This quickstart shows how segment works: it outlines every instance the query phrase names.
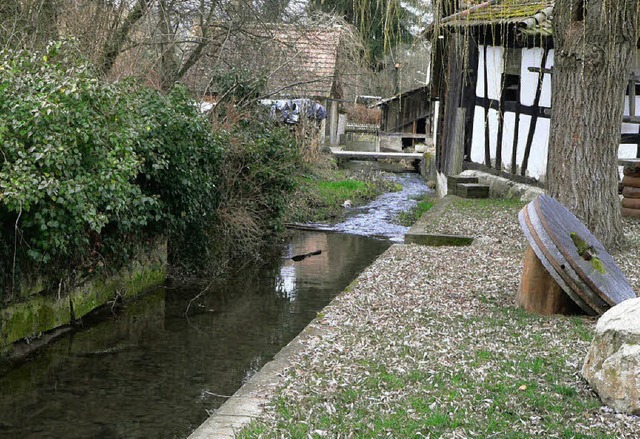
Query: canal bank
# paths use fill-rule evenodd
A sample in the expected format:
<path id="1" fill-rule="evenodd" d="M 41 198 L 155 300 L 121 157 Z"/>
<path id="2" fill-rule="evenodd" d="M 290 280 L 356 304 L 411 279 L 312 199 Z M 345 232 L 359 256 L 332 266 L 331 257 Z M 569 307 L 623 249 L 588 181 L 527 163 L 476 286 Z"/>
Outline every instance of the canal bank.
<path id="1" fill-rule="evenodd" d="M 339 437 L 354 434 L 361 437 L 484 436 L 512 434 L 574 437 L 582 435 L 613 435 L 617 437 L 635 437 L 639 418 L 615 414 L 601 405 L 579 374 L 596 320 L 586 317 L 534 316 L 517 309 L 514 304 L 526 242 L 517 222 L 517 213 L 523 203 L 497 200 L 454 200 L 439 217 L 423 216 L 424 229 L 432 233 L 474 236 L 472 245 L 464 247 L 430 247 L 414 245 L 395 245 L 388 249 L 315 319 L 301 335 L 260 378 L 258 386 L 240 391 L 191 437 Z M 640 242 L 640 223 L 626 220 L 627 248 L 612 255 L 637 292 L 640 288 L 640 259 L 634 249 Z M 229 422 L 241 418 L 249 423 Z M 249 412 L 246 403 L 254 404 Z"/>
<path id="2" fill-rule="evenodd" d="M 391 245 L 389 241 L 401 233 L 391 224 L 397 212 L 412 207 L 418 193 L 429 191 L 417 175 L 396 176 L 408 189 L 395 192 L 391 201 L 375 208 L 376 226 L 389 220 L 389 229 L 375 229 L 377 238 L 338 232 L 339 225 L 325 225 L 330 232 L 296 231 L 274 261 L 262 270 L 248 269 L 224 282 L 206 280 L 186 285 L 173 283 L 114 309 L 107 308 L 93 317 L 84 319 L 85 327 L 74 329 L 20 362 L 0 365 L 0 435 L 11 437 L 36 437 L 45 433 L 53 437 L 186 437 L 232 394 L 253 376 L 320 313 L 323 308 L 381 253 Z M 348 210 L 347 217 L 360 221 L 371 207 L 359 206 Z M 378 210 L 391 209 L 385 215 Z"/>

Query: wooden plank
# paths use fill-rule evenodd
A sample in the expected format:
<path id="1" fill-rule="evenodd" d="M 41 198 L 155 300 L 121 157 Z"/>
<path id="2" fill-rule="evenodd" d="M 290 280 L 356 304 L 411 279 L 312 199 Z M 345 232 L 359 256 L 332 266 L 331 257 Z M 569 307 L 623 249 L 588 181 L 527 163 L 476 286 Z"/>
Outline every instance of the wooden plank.
<path id="1" fill-rule="evenodd" d="M 640 218 L 640 209 L 621 208 L 621 213 L 623 217 L 629 217 Z"/>
<path id="2" fill-rule="evenodd" d="M 640 198 L 640 188 L 637 188 L 629 186 L 625 186 L 622 191 L 622 193 L 623 197 L 636 199 Z"/>
<path id="3" fill-rule="evenodd" d="M 455 133 L 450 148 L 451 154 L 447 163 L 446 170 L 446 175 L 456 175 L 462 172 L 464 153 L 465 124 L 466 112 L 466 108 L 458 108 L 455 121 Z"/>
<path id="4" fill-rule="evenodd" d="M 373 160 L 380 159 L 395 159 L 399 160 L 403 159 L 416 160 L 423 160 L 423 154 L 419 153 L 381 152 L 348 151 L 332 151 L 332 154 L 338 158 L 351 159 L 369 159 Z"/>
<path id="5" fill-rule="evenodd" d="M 432 136 L 431 135 L 427 133 L 421 134 L 407 133 L 397 132 L 379 132 L 379 136 L 384 137 L 399 137 L 417 139 L 424 139 L 429 138 Z"/>
<path id="6" fill-rule="evenodd" d="M 530 72 L 546 74 L 553 74 L 553 68 L 535 67 L 528 67 L 528 69 Z"/>
<path id="7" fill-rule="evenodd" d="M 627 198 L 623 198 L 621 202 L 622 207 L 630 209 L 640 209 L 640 199 Z"/>
<path id="8" fill-rule="evenodd" d="M 640 176 L 633 176 L 625 175 L 622 180 L 622 184 L 625 186 L 640 188 Z"/>
<path id="9" fill-rule="evenodd" d="M 636 168 L 640 169 L 640 158 L 627 158 L 625 159 L 618 159 L 618 164 L 619 166 L 623 166 L 631 168 Z"/>
<path id="10" fill-rule="evenodd" d="M 640 177 L 640 168 L 630 167 L 626 167 L 626 165 L 623 169 L 623 175 L 626 176 Z"/>
<path id="11" fill-rule="evenodd" d="M 530 122 L 521 169 L 521 175 L 526 175 L 527 168 L 533 140 L 538 120 L 537 111 L 534 111 Z M 542 87 L 544 76 L 543 74 L 539 74 L 538 82 L 533 104 L 535 110 L 539 109 L 539 104 L 541 97 Z M 541 70 L 546 64 L 548 51 L 544 49 L 541 61 Z"/>
<path id="12" fill-rule="evenodd" d="M 466 109 L 465 112 L 466 118 L 464 128 L 464 132 L 463 159 L 471 157 L 473 125 L 474 121 L 476 93 L 476 88 L 478 73 L 477 68 L 479 56 L 477 42 L 475 38 L 470 38 L 466 45 L 467 49 L 467 60 L 469 68 L 464 70 L 465 78 L 463 82 L 463 86 L 461 103 L 461 107 Z"/>
<path id="13" fill-rule="evenodd" d="M 512 146 L 511 169 L 512 174 L 517 174 L 517 150 L 519 138 L 519 131 L 521 106 L 520 101 L 520 86 L 518 89 L 518 99 L 515 104 L 515 116 L 514 133 Z"/>

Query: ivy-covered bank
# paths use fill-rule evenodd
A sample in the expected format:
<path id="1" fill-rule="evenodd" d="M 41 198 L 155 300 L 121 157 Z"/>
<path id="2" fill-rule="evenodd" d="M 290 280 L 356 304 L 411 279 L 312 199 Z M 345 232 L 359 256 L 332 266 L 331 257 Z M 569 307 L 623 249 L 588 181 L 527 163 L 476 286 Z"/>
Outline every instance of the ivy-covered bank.
<path id="1" fill-rule="evenodd" d="M 18 323 L 16 315 L 32 315 L 38 320 L 58 323 L 79 318 L 78 303 L 87 309 L 116 297 L 116 289 L 101 284 L 136 265 L 166 239 L 169 268 L 182 274 L 223 272 L 228 261 L 238 257 L 257 257 L 260 245 L 281 229 L 281 219 L 300 158 L 289 131 L 265 123 L 236 120 L 232 125 L 215 127 L 203 116 L 184 88 L 178 86 L 165 96 L 130 79 L 109 83 L 98 78 L 91 64 L 82 60 L 70 42 L 51 43 L 45 52 L 5 51 L 0 54 L 0 153 L 0 330 L 11 337 L 0 338 L 0 347 L 18 336 L 10 331 L 19 326 L 31 328 L 32 336 L 49 328 Z M 36 314 L 26 303 L 59 303 L 69 319 L 50 318 L 51 306 Z M 69 298 L 94 279 L 100 279 L 92 292 L 81 293 L 96 299 Z M 146 277 L 163 278 L 166 267 L 153 262 Z M 32 310 L 8 315 L 9 309 Z"/>

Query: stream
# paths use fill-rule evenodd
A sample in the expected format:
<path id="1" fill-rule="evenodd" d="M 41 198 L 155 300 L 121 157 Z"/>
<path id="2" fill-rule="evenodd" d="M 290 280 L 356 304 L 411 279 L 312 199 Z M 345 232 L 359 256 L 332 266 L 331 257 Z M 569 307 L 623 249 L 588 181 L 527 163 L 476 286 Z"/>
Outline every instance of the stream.
<path id="1" fill-rule="evenodd" d="M 322 231 L 295 231 L 279 256 L 261 269 L 246 268 L 225 281 L 205 280 L 190 284 L 167 284 L 125 304 L 122 310 L 101 309 L 86 320 L 84 328 L 69 332 L 18 362 L 0 363 L 0 438 L 183 438 L 200 425 L 206 418 L 292 339 L 344 288 L 394 242 L 400 242 L 407 229 L 391 222 L 398 213 L 416 203 L 413 197 L 429 191 L 416 173 L 391 176 L 405 187 L 402 191 L 384 195 L 367 206 L 351 209 L 344 223 L 321 226 Z M 322 251 L 296 262 L 291 256 Z"/>

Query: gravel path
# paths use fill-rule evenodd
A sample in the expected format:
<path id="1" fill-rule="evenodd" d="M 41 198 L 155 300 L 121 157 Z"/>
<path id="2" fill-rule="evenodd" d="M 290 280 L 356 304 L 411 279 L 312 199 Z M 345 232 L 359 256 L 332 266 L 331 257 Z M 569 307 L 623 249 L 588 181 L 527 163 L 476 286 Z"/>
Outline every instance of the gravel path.
<path id="1" fill-rule="evenodd" d="M 532 316 L 514 306 L 526 243 L 516 216 L 522 204 L 460 200 L 450 204 L 438 218 L 423 217 L 424 226 L 433 232 L 476 236 L 471 247 L 426 247 L 402 244 L 391 247 L 313 322 L 323 335 L 310 338 L 304 349 L 296 355 L 264 414 L 244 434 L 249 437 L 503 437 L 506 432 L 515 436 L 574 437 L 585 435 L 638 438 L 640 419 L 616 414 L 602 406 L 579 375 L 596 320 L 588 317 Z M 613 255 L 635 290 L 640 291 L 638 268 L 640 261 L 640 222 L 624 222 L 630 245 Z"/>

